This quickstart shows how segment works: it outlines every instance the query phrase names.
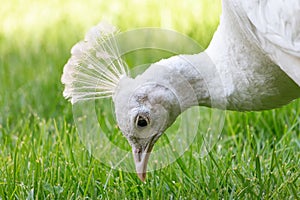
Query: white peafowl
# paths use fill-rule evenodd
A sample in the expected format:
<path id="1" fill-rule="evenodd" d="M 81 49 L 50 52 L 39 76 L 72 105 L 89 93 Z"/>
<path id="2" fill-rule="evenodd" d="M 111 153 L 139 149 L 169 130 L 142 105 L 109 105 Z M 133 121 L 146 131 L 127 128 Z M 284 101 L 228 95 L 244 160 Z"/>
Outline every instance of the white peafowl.
<path id="1" fill-rule="evenodd" d="M 85 40 L 75 45 L 71 51 L 72 55 L 65 67 L 62 78 L 62 83 L 65 84 L 64 96 L 69 99 L 73 104 L 79 101 L 91 100 L 101 98 L 112 97 L 114 103 L 117 122 L 120 129 L 132 147 L 137 174 L 141 180 L 145 180 L 148 159 L 154 144 L 164 132 L 184 110 L 196 105 L 240 111 L 256 111 L 276 108 L 284 105 L 300 97 L 300 0 L 251 0 L 247 1 L 239 0 L 223 0 L 220 24 L 208 48 L 203 52 L 193 55 L 177 55 L 153 64 L 143 73 L 135 78 L 130 78 L 126 68 L 126 63 L 121 59 L 113 37 L 116 32 L 114 27 L 101 23 L 90 30 L 87 34 Z M 196 94 L 197 101 L 191 101 L 190 96 Z M 212 94 L 215 98 L 212 105 Z"/>

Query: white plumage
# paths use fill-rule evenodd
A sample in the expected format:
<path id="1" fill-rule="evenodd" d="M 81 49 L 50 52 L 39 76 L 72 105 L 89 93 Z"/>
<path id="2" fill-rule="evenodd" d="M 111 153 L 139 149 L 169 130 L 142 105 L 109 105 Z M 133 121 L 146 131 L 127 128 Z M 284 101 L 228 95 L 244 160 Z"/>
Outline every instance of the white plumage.
<path id="1" fill-rule="evenodd" d="M 226 89 L 226 94 L 228 102 L 227 108 L 234 110 L 261 110 L 279 107 L 286 104 L 299 96 L 300 74 L 300 57 L 299 53 L 300 33 L 300 22 L 299 1 L 294 0 L 289 2 L 273 0 L 259 1 L 243 1 L 233 0 L 223 2 L 223 11 L 220 24 L 206 52 L 216 65 L 216 67 L 219 71 Z M 291 78 L 298 86 L 290 80 Z"/>
<path id="2" fill-rule="evenodd" d="M 125 62 L 121 58 L 119 54 L 116 42 L 113 38 L 117 32 L 116 28 L 106 23 L 102 22 L 97 26 L 93 27 L 85 36 L 85 40 L 76 44 L 71 51 L 72 56 L 68 61 L 64 68 L 64 71 L 61 82 L 65 84 L 64 97 L 70 98 L 72 103 L 76 103 L 78 101 L 101 98 L 111 97 L 114 93 L 114 91 L 121 77 L 127 74 L 127 67 Z"/>
<path id="3" fill-rule="evenodd" d="M 71 58 L 65 67 L 62 81 L 66 86 L 64 96 L 71 99 L 72 103 L 83 100 L 112 96 L 113 98 L 118 125 L 133 148 L 137 172 L 141 180 L 145 179 L 148 158 L 154 144 L 161 135 L 174 121 L 179 114 L 188 108 L 197 105 L 242 111 L 260 110 L 276 108 L 286 104 L 300 96 L 300 0 L 252 0 L 248 1 L 236 0 L 223 0 L 223 11 L 220 24 L 209 46 L 204 52 L 193 55 L 179 55 L 154 63 L 142 74 L 134 79 L 130 78 L 126 72 L 126 64 L 122 61 L 111 36 L 116 32 L 114 28 L 100 24 L 87 34 L 85 41 L 78 44 L 73 48 Z"/>

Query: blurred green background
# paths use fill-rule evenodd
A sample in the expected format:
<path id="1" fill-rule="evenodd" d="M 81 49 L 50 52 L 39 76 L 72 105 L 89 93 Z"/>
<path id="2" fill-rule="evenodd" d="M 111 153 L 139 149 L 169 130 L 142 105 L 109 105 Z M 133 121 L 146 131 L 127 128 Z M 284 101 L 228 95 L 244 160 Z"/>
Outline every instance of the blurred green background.
<path id="1" fill-rule="evenodd" d="M 68 1 L 61 1 L 55 0 L 51 1 L 17 0 L 5 1 L 0 6 L 0 45 L 1 75 L 0 94 L 1 123 L 5 123 L 7 117 L 16 119 L 16 116 L 25 116 L 31 112 L 45 118 L 61 116 L 69 113 L 66 103 L 62 98 L 62 87 L 60 80 L 62 69 L 69 56 L 71 47 L 78 41 L 83 39 L 84 35 L 89 28 L 104 20 L 113 24 L 123 31 L 143 27 L 160 27 L 173 29 L 192 37 L 206 47 L 218 23 L 218 15 L 220 11 L 220 5 L 218 1 L 183 1 Z"/>
<path id="2" fill-rule="evenodd" d="M 62 97 L 63 86 L 60 81 L 63 67 L 70 56 L 70 50 L 73 45 L 82 39 L 89 28 L 104 20 L 113 24 L 123 31 L 144 27 L 161 27 L 175 30 L 192 38 L 205 48 L 208 44 L 218 24 L 221 11 L 221 0 L 161 0 L 143 1 L 135 0 L 113 1 L 80 0 L 76 1 L 66 0 L 2 0 L 0 7 L 0 199 L 144 199 L 299 199 L 300 183 L 300 133 L 300 104 L 299 100 L 285 107 L 271 111 L 243 113 L 227 112 L 223 135 L 219 145 L 206 157 L 202 158 L 193 146 L 173 164 L 164 169 L 149 173 L 147 183 L 141 183 L 135 174 L 127 173 L 105 167 L 88 153 L 78 138 L 72 117 L 72 105 Z"/>

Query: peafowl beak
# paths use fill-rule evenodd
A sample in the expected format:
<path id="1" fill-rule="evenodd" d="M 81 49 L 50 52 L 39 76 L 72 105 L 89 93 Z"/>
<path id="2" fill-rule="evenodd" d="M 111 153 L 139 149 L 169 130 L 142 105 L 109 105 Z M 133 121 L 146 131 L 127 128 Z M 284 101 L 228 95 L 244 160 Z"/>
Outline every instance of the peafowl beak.
<path id="1" fill-rule="evenodd" d="M 155 139 L 154 141 L 152 137 L 149 142 L 143 147 L 138 148 L 134 147 L 132 149 L 134 157 L 135 167 L 136 165 L 136 170 L 137 174 L 141 181 L 145 181 L 147 169 L 147 164 L 153 147 L 155 143 Z"/>

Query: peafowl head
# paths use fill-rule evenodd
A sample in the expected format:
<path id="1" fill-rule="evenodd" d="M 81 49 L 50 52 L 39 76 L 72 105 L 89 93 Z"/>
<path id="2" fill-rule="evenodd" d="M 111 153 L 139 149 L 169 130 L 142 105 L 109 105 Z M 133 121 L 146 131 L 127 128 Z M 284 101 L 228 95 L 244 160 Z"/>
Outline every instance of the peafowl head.
<path id="1" fill-rule="evenodd" d="M 142 181 L 144 181 L 146 174 L 148 160 L 153 147 L 155 143 L 164 132 L 174 121 L 179 114 L 180 111 L 178 101 L 175 94 L 167 87 L 156 82 L 149 81 L 145 77 L 149 73 L 146 73 L 134 79 L 123 77 L 120 81 L 113 99 L 115 107 L 115 112 L 118 125 L 123 134 L 131 145 L 137 174 Z"/>

